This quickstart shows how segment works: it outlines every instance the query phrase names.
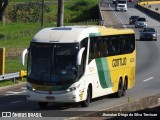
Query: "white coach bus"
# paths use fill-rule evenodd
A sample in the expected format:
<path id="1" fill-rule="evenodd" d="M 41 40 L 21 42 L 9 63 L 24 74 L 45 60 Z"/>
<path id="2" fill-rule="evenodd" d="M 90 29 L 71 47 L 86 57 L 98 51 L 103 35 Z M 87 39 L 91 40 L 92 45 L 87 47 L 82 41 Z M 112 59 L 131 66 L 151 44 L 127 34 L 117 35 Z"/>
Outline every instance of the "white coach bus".
<path id="1" fill-rule="evenodd" d="M 30 44 L 29 48 L 22 52 L 21 61 L 24 64 L 25 55 L 28 51 L 27 64 L 27 99 L 33 101 L 37 101 L 40 107 L 47 107 L 48 103 L 51 102 L 80 103 L 84 107 L 88 107 L 91 99 L 110 94 L 114 94 L 118 97 L 125 96 L 126 90 L 133 87 L 135 83 L 135 68 L 136 58 L 135 39 L 135 35 L 133 30 L 129 29 L 119 29 L 107 28 L 103 26 L 69 26 L 67 27 L 62 27 L 46 28 L 41 30 L 35 35 Z"/>

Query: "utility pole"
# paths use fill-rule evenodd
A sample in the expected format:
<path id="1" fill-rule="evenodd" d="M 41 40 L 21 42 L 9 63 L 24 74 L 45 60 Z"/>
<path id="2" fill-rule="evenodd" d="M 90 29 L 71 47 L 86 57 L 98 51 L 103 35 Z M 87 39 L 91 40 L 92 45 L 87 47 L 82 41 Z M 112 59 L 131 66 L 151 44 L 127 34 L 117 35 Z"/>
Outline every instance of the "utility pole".
<path id="1" fill-rule="evenodd" d="M 58 0 L 58 14 L 57 23 L 57 27 L 63 26 L 64 14 L 64 0 Z"/>
<path id="2" fill-rule="evenodd" d="M 41 23 L 41 28 L 45 27 L 44 26 L 44 0 L 42 0 L 42 10 Z"/>
<path id="3" fill-rule="evenodd" d="M 5 17 L 4 12 L 6 8 L 8 5 L 8 0 L 0 0 L 0 22 L 2 20 L 3 21 L 3 25 L 5 25 Z"/>

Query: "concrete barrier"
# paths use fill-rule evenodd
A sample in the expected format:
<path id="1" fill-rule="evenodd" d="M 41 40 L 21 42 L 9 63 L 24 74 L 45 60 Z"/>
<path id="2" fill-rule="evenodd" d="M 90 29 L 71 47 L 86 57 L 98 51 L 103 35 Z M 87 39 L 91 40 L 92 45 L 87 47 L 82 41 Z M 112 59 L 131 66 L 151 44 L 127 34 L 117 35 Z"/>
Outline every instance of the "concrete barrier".
<path id="1" fill-rule="evenodd" d="M 137 3 L 136 8 L 142 11 L 146 14 L 150 16 L 159 21 L 160 21 L 160 14 L 156 12 L 146 8 L 138 4 Z"/>
<path id="2" fill-rule="evenodd" d="M 128 112 L 132 112 L 141 110 L 151 107 L 151 106 L 160 105 L 160 93 L 158 94 L 157 94 L 147 97 L 141 98 L 137 100 L 130 102 L 122 104 L 108 108 L 94 112 L 85 114 L 77 117 L 74 117 L 66 119 L 65 120 L 92 120 L 96 119 L 100 120 L 109 119 L 112 117 L 106 117 L 102 116 L 104 115 L 105 112 L 106 114 L 109 113 L 111 114 L 113 110 L 113 114 L 114 114 L 116 110 L 117 113 L 120 112 L 118 113 L 122 112 L 122 111 L 127 113 Z"/>
<path id="3" fill-rule="evenodd" d="M 104 25 L 104 21 L 101 9 L 100 7 L 101 7 L 100 3 L 101 5 L 100 1 L 98 4 L 99 12 L 99 25 Z"/>
<path id="4" fill-rule="evenodd" d="M 151 4 L 160 4 L 160 1 L 147 1 L 143 2 L 140 2 L 140 5 L 146 4 L 150 5 Z"/>

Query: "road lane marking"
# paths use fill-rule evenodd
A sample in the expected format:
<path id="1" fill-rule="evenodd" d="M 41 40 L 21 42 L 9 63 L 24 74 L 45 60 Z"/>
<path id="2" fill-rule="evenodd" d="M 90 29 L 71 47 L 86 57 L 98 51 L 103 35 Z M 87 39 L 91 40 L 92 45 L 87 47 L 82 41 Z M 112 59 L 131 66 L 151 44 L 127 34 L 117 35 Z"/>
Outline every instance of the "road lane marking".
<path id="1" fill-rule="evenodd" d="M 142 81 L 145 82 L 146 82 L 154 78 L 155 77 L 151 77 L 149 78 Z"/>
<path id="2" fill-rule="evenodd" d="M 109 3 L 109 5 L 110 9 L 113 10 L 113 11 L 115 15 L 121 23 L 122 24 L 125 29 L 126 27 L 126 25 L 124 25 L 123 21 L 120 19 L 113 9 L 110 5 Z"/>
<path id="3" fill-rule="evenodd" d="M 9 91 L 5 92 L 5 96 L 13 95 L 22 94 L 20 93 L 25 93 L 27 91 L 25 90 L 24 90 L 20 92 Z"/>
<path id="4" fill-rule="evenodd" d="M 20 89 L 25 90 L 26 90 L 26 87 L 23 87 Z"/>
<path id="5" fill-rule="evenodd" d="M 22 102 L 20 101 L 15 101 L 13 102 L 9 102 L 12 104 Z"/>

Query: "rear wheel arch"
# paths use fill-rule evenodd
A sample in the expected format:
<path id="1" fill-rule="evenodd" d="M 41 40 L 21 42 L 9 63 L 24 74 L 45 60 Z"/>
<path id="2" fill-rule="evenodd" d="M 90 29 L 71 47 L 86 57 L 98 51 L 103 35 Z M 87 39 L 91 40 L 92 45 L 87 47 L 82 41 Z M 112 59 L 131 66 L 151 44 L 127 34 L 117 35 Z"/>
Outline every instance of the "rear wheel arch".
<path id="1" fill-rule="evenodd" d="M 126 75 L 123 82 L 123 88 L 122 95 L 120 96 L 125 96 L 126 94 L 127 86 L 128 82 L 127 84 L 128 80 L 128 77 Z"/>
<path id="2" fill-rule="evenodd" d="M 119 78 L 117 92 L 115 94 L 116 97 L 119 98 L 122 96 L 123 86 L 123 80 L 122 76 L 120 77 Z"/>
<path id="3" fill-rule="evenodd" d="M 126 91 L 128 88 L 128 76 L 126 75 L 124 79 L 123 86 L 125 82 L 126 80 Z"/>

